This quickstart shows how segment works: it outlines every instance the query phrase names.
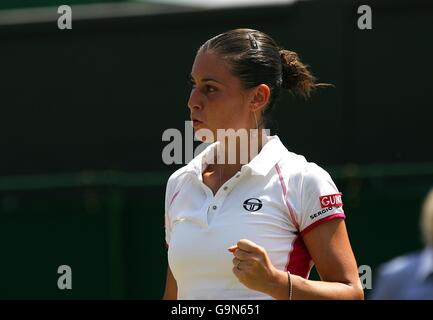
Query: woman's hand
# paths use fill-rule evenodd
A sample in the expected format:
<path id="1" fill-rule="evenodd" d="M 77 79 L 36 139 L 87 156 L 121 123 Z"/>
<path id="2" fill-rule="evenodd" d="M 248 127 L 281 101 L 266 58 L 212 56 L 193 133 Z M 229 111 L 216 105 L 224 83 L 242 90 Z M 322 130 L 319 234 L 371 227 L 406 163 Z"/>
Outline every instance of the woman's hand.
<path id="1" fill-rule="evenodd" d="M 233 253 L 233 267 L 232 271 L 242 284 L 251 289 L 262 292 L 267 293 L 270 291 L 273 285 L 280 276 L 281 278 L 281 272 L 274 267 L 271 262 L 265 249 L 262 247 L 249 240 L 243 239 L 238 241 L 237 245 L 229 247 L 228 250 Z"/>

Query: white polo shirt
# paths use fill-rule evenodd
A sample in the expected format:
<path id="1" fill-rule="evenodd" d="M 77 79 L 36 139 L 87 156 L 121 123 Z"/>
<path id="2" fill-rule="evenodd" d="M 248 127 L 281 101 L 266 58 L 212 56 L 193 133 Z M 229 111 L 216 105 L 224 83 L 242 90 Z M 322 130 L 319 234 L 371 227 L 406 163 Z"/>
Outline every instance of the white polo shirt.
<path id="1" fill-rule="evenodd" d="M 203 183 L 202 173 L 213 153 L 216 143 L 211 144 L 189 163 L 172 174 L 167 183 L 165 202 L 165 229 L 168 248 L 168 262 L 178 286 L 178 299 L 273 299 L 270 296 L 248 288 L 241 284 L 232 272 L 232 262 L 233 256 L 227 249 L 241 239 L 248 239 L 265 248 L 273 264 L 277 269 L 287 271 L 307 278 L 313 265 L 311 258 L 302 239 L 304 234 L 319 224 L 332 219 L 345 217 L 342 206 L 340 193 L 328 173 L 317 165 L 306 161 L 304 157 L 288 151 L 277 136 L 269 136 L 260 153 L 247 164 L 243 165 L 238 173 L 222 185 L 214 197 L 210 188 Z"/>

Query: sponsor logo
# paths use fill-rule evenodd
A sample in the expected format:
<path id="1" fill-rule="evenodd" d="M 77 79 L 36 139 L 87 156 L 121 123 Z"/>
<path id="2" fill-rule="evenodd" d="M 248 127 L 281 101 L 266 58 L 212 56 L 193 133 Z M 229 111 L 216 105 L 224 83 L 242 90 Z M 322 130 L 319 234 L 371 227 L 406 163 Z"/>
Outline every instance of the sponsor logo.
<path id="1" fill-rule="evenodd" d="M 322 215 L 333 209 L 333 207 L 330 207 L 326 208 L 314 214 L 310 215 L 310 219 L 312 219 L 312 220 L 320 216 L 321 215 Z"/>
<path id="2" fill-rule="evenodd" d="M 243 204 L 244 209 L 248 211 L 253 212 L 257 211 L 261 209 L 263 205 L 261 200 L 256 198 L 251 198 L 246 200 L 245 200 Z"/>
<path id="3" fill-rule="evenodd" d="M 343 205 L 342 198 L 342 194 L 340 193 L 338 194 L 334 194 L 322 196 L 319 198 L 321 206 L 321 208 L 334 207 L 338 207 Z"/>

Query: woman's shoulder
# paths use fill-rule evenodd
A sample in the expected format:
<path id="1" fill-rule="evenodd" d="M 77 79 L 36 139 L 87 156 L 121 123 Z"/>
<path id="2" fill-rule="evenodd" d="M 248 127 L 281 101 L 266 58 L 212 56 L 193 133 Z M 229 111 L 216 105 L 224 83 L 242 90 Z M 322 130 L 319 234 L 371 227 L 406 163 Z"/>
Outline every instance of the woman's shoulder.
<path id="1" fill-rule="evenodd" d="M 188 164 L 179 168 L 172 173 L 169 177 L 167 181 L 167 184 L 172 184 L 177 182 L 183 178 L 186 174 L 188 172 L 192 169 L 190 167 Z"/>
<path id="2" fill-rule="evenodd" d="M 310 162 L 305 156 L 289 150 L 286 148 L 282 154 L 279 163 L 279 165 L 290 171 L 294 173 L 302 173 L 302 172 L 311 170 L 319 166 L 313 162 Z"/>
<path id="3" fill-rule="evenodd" d="M 306 157 L 291 151 L 287 150 L 284 154 L 279 162 L 279 165 L 283 174 L 290 176 L 292 181 L 300 180 L 303 181 L 310 181 L 321 180 L 326 179 L 327 181 L 330 177 L 329 173 L 323 168 L 319 165 L 314 162 L 308 161 Z"/>

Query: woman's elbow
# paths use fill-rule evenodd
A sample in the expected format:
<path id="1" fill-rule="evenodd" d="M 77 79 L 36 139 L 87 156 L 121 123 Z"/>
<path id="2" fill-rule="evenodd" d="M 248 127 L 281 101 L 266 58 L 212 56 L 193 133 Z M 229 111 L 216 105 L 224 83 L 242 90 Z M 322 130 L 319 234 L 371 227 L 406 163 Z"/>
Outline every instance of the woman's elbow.
<path id="1" fill-rule="evenodd" d="M 360 284 L 356 284 L 352 286 L 351 287 L 351 299 L 354 300 L 364 300 L 364 291 L 361 285 Z"/>

